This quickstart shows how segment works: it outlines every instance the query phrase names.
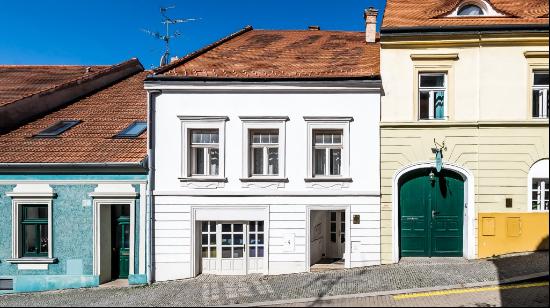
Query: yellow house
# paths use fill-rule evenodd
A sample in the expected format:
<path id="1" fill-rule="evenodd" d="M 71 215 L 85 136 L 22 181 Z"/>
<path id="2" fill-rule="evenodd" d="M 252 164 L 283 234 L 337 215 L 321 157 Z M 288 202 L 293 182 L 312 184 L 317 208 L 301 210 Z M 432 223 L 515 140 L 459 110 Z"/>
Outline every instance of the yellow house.
<path id="1" fill-rule="evenodd" d="M 383 263 L 397 262 L 402 256 L 463 256 L 470 259 L 523 251 L 548 248 L 548 167 L 549 145 L 548 94 L 548 37 L 549 31 L 548 2 L 539 0 L 388 0 L 381 29 L 381 71 L 383 82 L 381 125 L 381 183 L 382 199 L 381 250 Z"/>

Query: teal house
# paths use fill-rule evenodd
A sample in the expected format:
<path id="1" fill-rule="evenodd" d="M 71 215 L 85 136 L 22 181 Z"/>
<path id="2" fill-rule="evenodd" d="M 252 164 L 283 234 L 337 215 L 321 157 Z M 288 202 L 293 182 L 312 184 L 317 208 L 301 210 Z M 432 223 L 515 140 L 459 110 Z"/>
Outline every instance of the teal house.
<path id="1" fill-rule="evenodd" d="M 112 66 L 0 66 L 0 162 L 0 293 L 27 292 L 71 288 L 92 287 L 107 283 L 126 284 L 144 284 L 149 281 L 146 239 L 149 235 L 147 191 L 147 97 L 142 85 L 146 74 L 137 58 Z"/>

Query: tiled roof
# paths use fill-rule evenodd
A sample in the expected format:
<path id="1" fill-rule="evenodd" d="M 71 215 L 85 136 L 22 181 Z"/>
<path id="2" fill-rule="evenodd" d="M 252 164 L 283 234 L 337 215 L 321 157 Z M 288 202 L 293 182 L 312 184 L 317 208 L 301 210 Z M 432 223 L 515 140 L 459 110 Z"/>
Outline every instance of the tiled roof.
<path id="1" fill-rule="evenodd" d="M 445 17 L 465 0 L 387 0 L 382 26 L 382 31 L 386 28 L 411 27 L 425 26 L 430 27 L 465 26 L 498 25 L 539 24 L 549 24 L 548 16 L 549 6 L 547 0 L 491 0 L 487 2 L 498 12 L 505 16 L 499 17 Z"/>
<path id="2" fill-rule="evenodd" d="M 6 105 L 13 102 L 37 93 L 57 87 L 74 80 L 93 75 L 107 69 L 111 66 L 75 66 L 53 65 L 0 65 L 0 106 Z"/>
<path id="3" fill-rule="evenodd" d="M 0 135 L 0 163 L 135 163 L 140 162 L 147 156 L 146 132 L 134 139 L 117 139 L 112 137 L 135 121 L 146 121 L 147 115 L 147 95 L 142 83 L 146 75 L 152 73 L 142 71 L 111 85 L 104 89 L 92 94 L 3 135 Z M 61 120 L 81 120 L 81 123 L 63 133 L 58 138 L 37 138 L 32 136 Z"/>
<path id="4" fill-rule="evenodd" d="M 240 31 L 156 71 L 156 75 L 198 78 L 275 79 L 298 78 L 354 78 L 379 77 L 380 73 L 379 64 L 379 43 L 366 43 L 364 32 L 323 31 L 317 30 L 256 30 L 248 27 Z"/>

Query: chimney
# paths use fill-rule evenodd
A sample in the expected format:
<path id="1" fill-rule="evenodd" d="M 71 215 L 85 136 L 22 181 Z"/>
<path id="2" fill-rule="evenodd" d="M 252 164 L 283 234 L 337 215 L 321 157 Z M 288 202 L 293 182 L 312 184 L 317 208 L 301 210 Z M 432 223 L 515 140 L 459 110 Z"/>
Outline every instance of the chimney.
<path id="1" fill-rule="evenodd" d="M 376 30 L 377 20 L 378 10 L 372 7 L 371 7 L 366 10 L 365 9 L 364 15 L 366 27 L 365 34 L 367 44 L 368 43 L 374 43 L 376 40 Z"/>
<path id="2" fill-rule="evenodd" d="M 314 31 L 318 31 L 320 30 L 320 26 L 312 25 L 308 27 L 309 30 Z"/>

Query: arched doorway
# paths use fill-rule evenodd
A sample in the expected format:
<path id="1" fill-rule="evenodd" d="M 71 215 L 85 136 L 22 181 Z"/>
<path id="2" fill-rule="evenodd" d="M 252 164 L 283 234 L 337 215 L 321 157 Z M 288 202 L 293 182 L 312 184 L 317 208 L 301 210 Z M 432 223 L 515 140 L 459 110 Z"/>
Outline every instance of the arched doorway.
<path id="1" fill-rule="evenodd" d="M 447 169 L 437 172 L 432 168 L 421 168 L 408 172 L 399 178 L 398 219 L 399 227 L 399 255 L 403 257 L 412 256 L 432 257 L 463 256 L 465 179 L 459 174 Z"/>

